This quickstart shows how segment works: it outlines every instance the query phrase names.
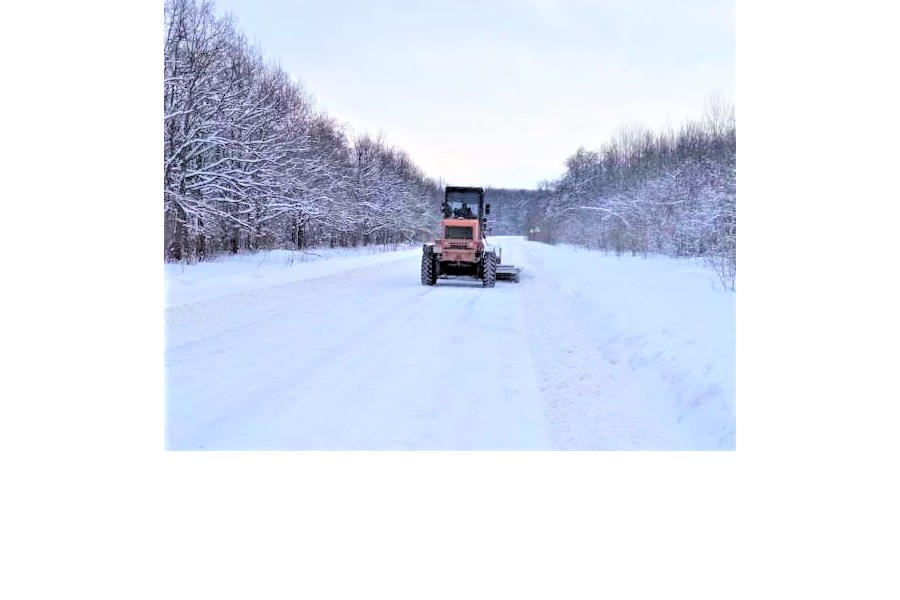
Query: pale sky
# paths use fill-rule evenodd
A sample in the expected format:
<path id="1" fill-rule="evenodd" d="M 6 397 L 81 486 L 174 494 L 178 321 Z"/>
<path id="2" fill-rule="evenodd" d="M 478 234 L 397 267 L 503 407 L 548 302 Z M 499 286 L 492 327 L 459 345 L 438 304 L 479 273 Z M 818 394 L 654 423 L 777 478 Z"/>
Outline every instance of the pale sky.
<path id="1" fill-rule="evenodd" d="M 427 175 L 450 184 L 534 189 L 540 181 L 557 179 L 565 170 L 564 161 L 581 146 L 594 150 L 624 126 L 676 127 L 685 119 L 699 117 L 711 95 L 734 102 L 735 76 L 735 0 L 592 0 L 377 1 L 347 0 L 216 0 L 216 14 L 232 13 L 239 28 L 270 61 L 278 62 L 315 97 L 317 105 L 356 132 L 383 133 L 388 143 L 404 150 Z"/>

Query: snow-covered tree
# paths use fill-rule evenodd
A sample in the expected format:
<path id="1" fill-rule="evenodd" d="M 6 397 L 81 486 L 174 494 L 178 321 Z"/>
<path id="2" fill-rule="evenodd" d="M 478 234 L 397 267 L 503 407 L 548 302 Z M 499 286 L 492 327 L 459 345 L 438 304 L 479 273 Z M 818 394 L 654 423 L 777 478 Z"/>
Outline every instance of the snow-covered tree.
<path id="1" fill-rule="evenodd" d="M 736 197 L 735 174 L 736 132 L 733 108 L 719 101 L 712 101 L 703 120 L 687 122 L 677 133 L 669 131 L 657 133 L 636 129 L 623 130 L 596 152 L 580 148 L 567 160 L 566 171 L 560 179 L 549 183 L 547 191 L 528 211 L 527 231 L 539 230 L 540 234 L 531 236 L 542 241 L 574 243 L 621 253 L 645 254 L 651 252 L 690 257 L 700 257 L 718 273 L 723 285 L 733 289 L 736 275 Z"/>
<path id="2" fill-rule="evenodd" d="M 436 183 L 426 178 L 403 152 L 387 147 L 383 140 L 361 136 L 351 146 L 341 126 L 325 113 L 314 111 L 312 98 L 280 68 L 266 63 L 257 49 L 249 46 L 228 17 L 216 17 L 212 3 L 206 0 L 167 0 L 164 9 L 164 243 L 166 260 L 195 261 L 211 254 L 280 246 L 300 248 L 317 244 L 350 245 L 361 243 L 387 243 L 424 238 L 428 228 L 425 217 L 428 205 L 438 206 Z"/>

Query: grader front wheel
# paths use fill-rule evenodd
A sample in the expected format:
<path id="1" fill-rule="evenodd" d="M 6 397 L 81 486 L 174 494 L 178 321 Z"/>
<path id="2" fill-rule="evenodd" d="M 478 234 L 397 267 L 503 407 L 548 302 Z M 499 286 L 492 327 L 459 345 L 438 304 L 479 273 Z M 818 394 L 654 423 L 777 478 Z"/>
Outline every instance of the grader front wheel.
<path id="1" fill-rule="evenodd" d="M 435 265 L 434 254 L 429 247 L 425 247 L 423 250 L 421 268 L 421 281 L 422 285 L 435 285 L 437 277 Z"/>
<path id="2" fill-rule="evenodd" d="M 483 287 L 494 287 L 496 280 L 496 272 L 498 259 L 494 253 L 485 253 L 483 260 L 484 261 L 483 268 Z"/>

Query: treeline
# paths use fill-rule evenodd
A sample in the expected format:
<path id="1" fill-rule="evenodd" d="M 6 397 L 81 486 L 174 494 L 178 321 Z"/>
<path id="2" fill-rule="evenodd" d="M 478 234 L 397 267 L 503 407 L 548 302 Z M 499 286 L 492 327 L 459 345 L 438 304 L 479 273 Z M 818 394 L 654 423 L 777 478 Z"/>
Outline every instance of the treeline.
<path id="1" fill-rule="evenodd" d="M 485 188 L 485 202 L 491 204 L 491 214 L 489 226 L 491 235 L 523 235 L 527 230 L 526 226 L 529 213 L 534 205 L 547 194 L 543 191 L 523 189 Z"/>
<path id="2" fill-rule="evenodd" d="M 426 177 L 406 154 L 364 134 L 351 140 L 335 120 L 314 108 L 311 97 L 279 67 L 266 62 L 235 27 L 230 18 L 216 15 L 212 1 L 167 0 L 164 6 L 164 259 L 191 262 L 219 253 L 277 247 L 348 246 L 421 240 L 433 235 L 443 191 L 439 183 Z"/>
<path id="3" fill-rule="evenodd" d="M 566 171 L 560 179 L 541 186 L 536 201 L 529 204 L 522 232 L 539 241 L 572 243 L 613 252 L 639 254 L 657 253 L 679 257 L 699 257 L 715 270 L 725 287 L 734 289 L 736 272 L 736 131 L 733 107 L 711 101 L 704 118 L 686 123 L 678 131 L 656 132 L 635 129 L 623 132 L 598 150 L 580 149 L 566 161 Z"/>

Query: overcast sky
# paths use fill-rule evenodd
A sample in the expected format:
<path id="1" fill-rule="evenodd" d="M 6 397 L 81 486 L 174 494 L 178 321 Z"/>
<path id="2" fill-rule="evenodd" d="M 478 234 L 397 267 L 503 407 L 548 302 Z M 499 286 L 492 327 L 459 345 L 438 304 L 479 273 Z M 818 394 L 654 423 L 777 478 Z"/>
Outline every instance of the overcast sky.
<path id="1" fill-rule="evenodd" d="M 482 0 L 396 1 L 330 0 L 215 0 L 218 14 L 232 13 L 240 30 L 272 61 L 278 62 L 314 96 L 319 106 L 357 132 L 384 133 L 387 142 L 406 151 L 428 176 L 443 179 L 446 184 L 533 188 L 541 181 L 555 179 L 564 172 L 564 162 L 578 147 L 597 148 L 624 125 L 677 126 L 686 118 L 699 117 L 712 94 L 734 101 L 735 23 L 734 0 L 619 0 Z"/>

